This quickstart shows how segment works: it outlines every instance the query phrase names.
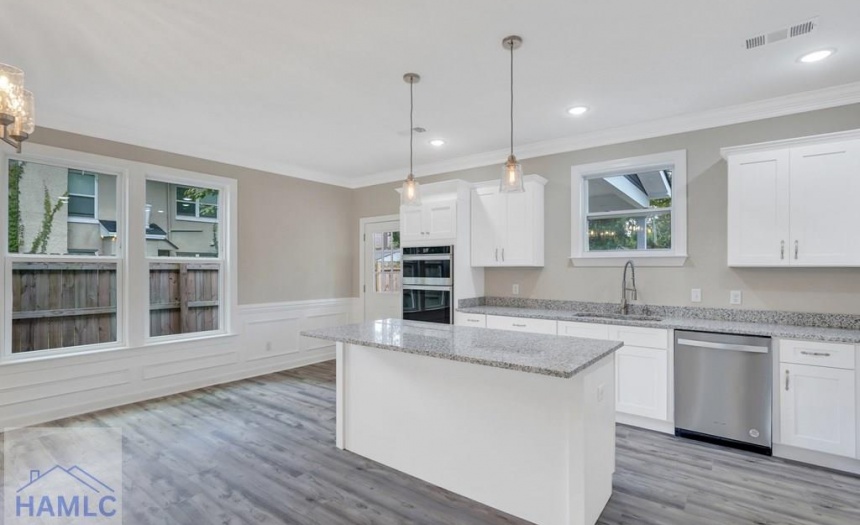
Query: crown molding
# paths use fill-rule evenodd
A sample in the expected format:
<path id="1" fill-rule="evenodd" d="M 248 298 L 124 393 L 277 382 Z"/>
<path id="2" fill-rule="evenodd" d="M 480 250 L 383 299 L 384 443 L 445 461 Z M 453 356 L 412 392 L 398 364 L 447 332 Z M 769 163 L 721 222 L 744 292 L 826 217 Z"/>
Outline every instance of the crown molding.
<path id="1" fill-rule="evenodd" d="M 754 121 L 852 104 L 860 102 L 860 81 L 832 87 L 683 115 L 562 138 L 517 146 L 517 158 L 525 159 L 592 148 Z M 493 151 L 471 155 L 434 163 L 415 166 L 416 177 L 421 177 L 487 166 L 497 164 L 501 165 L 509 150 L 500 149 Z M 403 179 L 403 169 L 372 174 L 352 179 L 350 187 L 358 188 L 397 181 Z"/>

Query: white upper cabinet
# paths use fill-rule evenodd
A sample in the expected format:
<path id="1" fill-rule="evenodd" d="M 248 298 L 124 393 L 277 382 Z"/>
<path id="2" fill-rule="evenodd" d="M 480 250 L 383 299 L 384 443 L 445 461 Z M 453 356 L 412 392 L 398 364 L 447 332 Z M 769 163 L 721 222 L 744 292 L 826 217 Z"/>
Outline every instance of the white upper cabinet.
<path id="1" fill-rule="evenodd" d="M 547 180 L 537 175 L 529 175 L 524 178 L 525 191 L 521 193 L 500 193 L 498 180 L 476 184 L 472 191 L 471 202 L 471 261 L 473 267 L 509 266 L 544 266 L 544 187 Z"/>
<path id="2" fill-rule="evenodd" d="M 856 204 L 860 197 L 860 130 L 766 144 L 723 149 L 723 155 L 728 159 L 728 266 L 808 266 L 813 267 L 836 266 L 860 266 L 860 244 L 854 240 L 854 226 L 860 219 L 860 208 Z"/>
<path id="3" fill-rule="evenodd" d="M 448 241 L 452 244 L 456 237 L 456 198 L 436 201 L 425 202 L 420 206 L 415 207 L 409 206 L 401 206 L 401 244 L 428 241 Z"/>

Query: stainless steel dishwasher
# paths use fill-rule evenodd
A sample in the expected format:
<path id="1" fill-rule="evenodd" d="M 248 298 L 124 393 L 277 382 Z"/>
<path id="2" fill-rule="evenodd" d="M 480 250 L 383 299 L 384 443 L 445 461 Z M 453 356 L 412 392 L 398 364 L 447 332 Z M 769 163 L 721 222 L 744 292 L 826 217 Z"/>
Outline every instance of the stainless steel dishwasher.
<path id="1" fill-rule="evenodd" d="M 675 413 L 675 435 L 725 444 L 770 455 L 772 444 L 772 388 L 773 366 L 770 337 L 764 337 L 676 330 L 674 353 Z"/>

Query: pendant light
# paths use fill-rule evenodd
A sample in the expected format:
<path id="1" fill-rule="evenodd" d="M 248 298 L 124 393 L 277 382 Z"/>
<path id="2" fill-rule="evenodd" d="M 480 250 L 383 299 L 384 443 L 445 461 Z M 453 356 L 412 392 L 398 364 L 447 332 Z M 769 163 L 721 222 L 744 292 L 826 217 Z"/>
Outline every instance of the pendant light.
<path id="1" fill-rule="evenodd" d="M 503 47 L 510 51 L 510 154 L 503 168 L 503 172 L 500 184 L 500 191 L 505 193 L 520 192 L 524 192 L 522 168 L 513 152 L 513 103 L 514 99 L 513 90 L 513 51 L 522 45 L 522 38 L 515 35 L 506 37 L 502 42 Z"/>
<path id="2" fill-rule="evenodd" d="M 402 186 L 401 197 L 401 206 L 421 206 L 420 186 L 419 182 L 415 179 L 413 172 L 413 142 L 414 130 L 413 117 L 414 109 L 413 90 L 414 84 L 420 81 L 420 75 L 413 73 L 408 73 L 403 76 L 403 80 L 410 84 L 410 164 L 409 173 Z"/>

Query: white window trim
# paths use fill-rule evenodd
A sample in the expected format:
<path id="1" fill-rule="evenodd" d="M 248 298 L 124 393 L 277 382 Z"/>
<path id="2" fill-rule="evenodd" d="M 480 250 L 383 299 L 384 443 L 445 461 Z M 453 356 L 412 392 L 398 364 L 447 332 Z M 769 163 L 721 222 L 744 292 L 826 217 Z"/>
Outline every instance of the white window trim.
<path id="1" fill-rule="evenodd" d="M 687 150 L 676 150 L 661 153 L 572 166 L 571 172 L 571 260 L 575 266 L 623 266 L 629 259 L 641 266 L 683 266 L 687 258 Z M 588 179 L 603 175 L 622 174 L 667 166 L 668 163 L 674 165 L 672 180 L 673 189 L 672 212 L 672 250 L 666 250 L 601 252 L 587 252 L 587 222 L 585 215 L 587 208 L 585 185 Z"/>
<path id="2" fill-rule="evenodd" d="M 0 327 L 4 337 L 0 341 L 0 364 L 36 360 L 59 358 L 101 351 L 111 351 L 126 348 L 128 344 L 128 296 L 127 292 L 128 260 L 125 243 L 119 239 L 115 256 L 48 255 L 20 254 L 9 254 L 7 250 L 8 228 L 8 183 L 0 184 L 0 236 L 3 241 L 0 253 L 2 264 L 0 270 L 0 291 L 3 295 L 0 305 Z M 11 280 L 13 264 L 17 262 L 32 262 L 91 263 L 97 262 L 117 264 L 117 341 L 110 342 L 42 350 L 16 354 L 12 354 L 12 294 L 7 292 L 6 286 Z M 109 165 L 93 164 L 64 158 L 26 154 L 5 154 L 0 157 L 2 164 L 0 171 L 4 180 L 8 181 L 9 160 L 15 160 L 44 164 L 66 169 L 74 169 L 116 176 L 116 217 L 124 229 L 124 222 L 120 218 L 125 218 L 126 187 L 128 179 L 128 170 Z"/>
<path id="3" fill-rule="evenodd" d="M 238 278 L 236 270 L 238 266 L 237 245 L 238 226 L 237 215 L 237 180 L 209 175 L 186 172 L 175 175 L 162 172 L 147 172 L 143 183 L 145 196 L 145 181 L 150 180 L 181 186 L 213 188 L 219 191 L 218 218 L 212 219 L 181 218 L 175 215 L 175 193 L 170 199 L 174 204 L 173 212 L 175 220 L 195 220 L 199 222 L 219 223 L 218 234 L 219 253 L 217 257 L 144 257 L 145 273 L 148 277 L 150 265 L 154 263 L 217 263 L 221 265 L 219 273 L 219 289 L 221 293 L 219 312 L 219 330 L 160 336 L 151 336 L 149 318 L 145 323 L 143 344 L 147 346 L 176 342 L 224 336 L 235 335 L 238 328 Z M 149 290 L 147 285 L 145 290 L 141 289 L 143 300 L 141 305 L 142 311 L 149 312 Z"/>

